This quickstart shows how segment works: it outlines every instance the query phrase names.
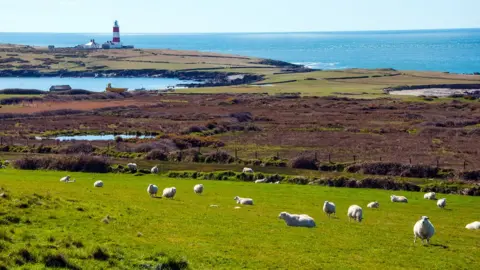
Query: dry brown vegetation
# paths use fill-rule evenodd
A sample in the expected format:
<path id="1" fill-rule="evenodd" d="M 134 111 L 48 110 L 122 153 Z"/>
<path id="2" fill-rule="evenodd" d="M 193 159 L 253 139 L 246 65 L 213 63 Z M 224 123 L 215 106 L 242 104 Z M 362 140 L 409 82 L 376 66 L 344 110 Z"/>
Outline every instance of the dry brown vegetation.
<path id="1" fill-rule="evenodd" d="M 480 163 L 477 158 L 480 148 L 477 143 L 480 133 L 480 103 L 455 100 L 429 102 L 408 102 L 392 99 L 359 100 L 331 97 L 321 97 L 285 98 L 266 95 L 235 95 L 225 94 L 197 95 L 166 94 L 135 96 L 114 101 L 34 102 L 32 107 L 0 108 L 2 143 L 27 144 L 26 138 L 35 135 L 62 133 L 153 133 L 175 142 L 178 149 L 195 148 L 200 147 L 202 152 L 218 148 L 243 159 L 258 159 L 276 156 L 290 160 L 301 154 L 316 155 L 320 162 L 388 162 L 420 164 L 449 168 L 474 170 L 480 168 Z M 134 147 L 136 142 L 129 142 L 129 147 Z M 43 144 L 55 143 L 47 140 Z M 39 143 L 31 140 L 30 144 Z"/>

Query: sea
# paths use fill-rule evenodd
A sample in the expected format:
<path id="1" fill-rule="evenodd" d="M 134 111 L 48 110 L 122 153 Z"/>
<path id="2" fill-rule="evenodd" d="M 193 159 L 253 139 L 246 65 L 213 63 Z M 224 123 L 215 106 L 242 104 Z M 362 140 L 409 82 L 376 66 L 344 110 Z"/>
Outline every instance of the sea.
<path id="1" fill-rule="evenodd" d="M 458 73 L 469 73 L 480 72 L 480 29 L 456 29 L 450 30 L 378 31 L 352 32 L 313 32 L 291 33 L 229 33 L 207 34 L 145 34 L 121 33 L 122 42 L 126 45 L 133 45 L 137 48 L 173 49 L 182 50 L 193 50 L 268 58 L 285 61 L 306 66 L 315 69 L 376 68 L 392 68 L 402 70 L 435 71 Z M 101 43 L 111 39 L 111 33 L 100 34 L 92 33 L 0 33 L 0 43 L 6 43 L 45 46 L 52 45 L 59 47 L 69 47 L 87 43 L 91 38 Z"/>
<path id="2" fill-rule="evenodd" d="M 183 50 L 193 50 L 213 52 L 269 58 L 305 65 L 313 68 L 322 69 L 365 68 L 392 68 L 404 70 L 424 70 L 461 73 L 480 72 L 480 29 L 457 29 L 451 30 L 378 31 L 356 32 L 314 32 L 292 33 L 232 33 L 210 34 L 143 34 L 121 33 L 122 42 L 126 45 L 133 45 L 137 48 L 165 48 Z M 87 43 L 91 38 L 101 43 L 111 39 L 111 33 L 102 34 L 42 33 L 0 33 L 0 43 L 7 43 L 43 46 L 54 45 L 60 47 L 74 46 Z"/>

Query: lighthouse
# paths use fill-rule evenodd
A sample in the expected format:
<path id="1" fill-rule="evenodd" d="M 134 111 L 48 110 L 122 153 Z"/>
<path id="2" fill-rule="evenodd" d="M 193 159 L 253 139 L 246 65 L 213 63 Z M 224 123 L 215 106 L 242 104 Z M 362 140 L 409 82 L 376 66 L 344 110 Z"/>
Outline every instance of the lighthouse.
<path id="1" fill-rule="evenodd" d="M 115 44 L 117 44 L 121 45 L 120 40 L 120 31 L 117 19 L 114 23 L 113 30 L 113 38 L 112 42 Z"/>
<path id="2" fill-rule="evenodd" d="M 120 39 L 120 28 L 117 20 L 115 20 L 113 27 L 113 37 L 111 41 L 108 41 L 103 44 L 102 43 L 102 48 L 105 49 L 130 49 L 135 47 L 133 45 L 129 45 L 125 46 L 123 45 Z"/>

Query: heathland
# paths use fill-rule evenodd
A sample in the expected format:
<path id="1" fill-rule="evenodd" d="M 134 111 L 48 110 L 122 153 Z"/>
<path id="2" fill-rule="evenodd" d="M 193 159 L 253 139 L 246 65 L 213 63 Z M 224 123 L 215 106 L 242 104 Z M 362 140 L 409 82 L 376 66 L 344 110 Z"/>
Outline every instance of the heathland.
<path id="1" fill-rule="evenodd" d="M 475 220 L 480 213 L 479 198 L 454 195 L 441 195 L 447 198 L 447 209 L 439 209 L 433 201 L 425 200 L 422 193 L 414 192 L 337 188 L 314 186 L 256 184 L 244 182 L 170 179 L 164 175 L 101 174 L 69 173 L 77 182 L 65 184 L 58 181 L 66 172 L 24 171 L 3 168 L 0 172 L 2 192 L 7 196 L 0 198 L 0 266 L 40 269 L 47 265 L 62 265 L 71 269 L 151 269 L 160 264 L 166 269 L 212 269 L 366 269 L 370 268 L 409 269 L 437 268 L 442 269 L 475 269 L 479 267 L 479 234 L 465 229 L 465 225 Z M 413 245 L 413 225 L 422 215 L 428 215 L 437 230 L 429 246 Z M 287 227 L 277 216 L 283 211 L 308 214 L 315 218 L 317 227 L 312 229 Z M 160 188 L 175 186 L 178 193 L 173 200 L 151 198 L 145 190 L 149 183 L 157 184 Z M 350 204 L 358 204 L 364 208 L 363 223 L 349 222 L 345 213 Z M 337 206 L 336 218 L 329 218 L 321 211 L 324 200 L 334 201 Z M 234 196 L 252 197 L 255 205 L 235 209 Z M 393 193 L 408 196 L 408 204 L 390 203 L 389 196 Z M 193 194 L 193 185 L 203 183 L 206 189 L 202 195 Z M 365 204 L 376 199 L 380 204 L 380 209 L 368 209 Z M 93 182 L 97 180 L 104 180 L 104 188 L 93 188 Z"/>

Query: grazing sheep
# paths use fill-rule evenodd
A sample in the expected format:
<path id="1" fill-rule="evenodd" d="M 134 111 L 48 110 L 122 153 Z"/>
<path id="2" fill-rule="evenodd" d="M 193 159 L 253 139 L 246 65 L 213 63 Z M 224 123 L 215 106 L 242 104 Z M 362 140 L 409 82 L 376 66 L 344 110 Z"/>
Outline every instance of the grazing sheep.
<path id="1" fill-rule="evenodd" d="M 235 198 L 234 196 L 234 200 L 238 203 L 236 204 L 249 205 L 253 205 L 253 199 L 249 198 L 242 198 L 238 196 L 236 196 Z"/>
<path id="2" fill-rule="evenodd" d="M 336 214 L 336 207 L 334 203 L 332 202 L 325 201 L 323 206 L 323 210 L 328 216 L 329 218 L 331 214 Z"/>
<path id="3" fill-rule="evenodd" d="M 61 178 L 60 181 L 61 182 L 67 182 L 65 183 L 69 182 L 70 178 L 70 176 L 68 175 L 66 176 Z"/>
<path id="4" fill-rule="evenodd" d="M 406 197 L 405 196 L 401 196 L 391 195 L 390 197 L 392 202 L 408 203 L 408 201 Z"/>
<path id="5" fill-rule="evenodd" d="M 446 198 L 441 198 L 443 199 L 439 199 L 437 202 L 437 206 L 440 208 L 444 208 L 446 205 Z"/>
<path id="6" fill-rule="evenodd" d="M 137 170 L 137 164 L 133 163 L 128 163 L 127 166 L 131 172 L 136 172 Z"/>
<path id="7" fill-rule="evenodd" d="M 278 217 L 284 220 L 288 227 L 289 226 L 302 227 L 306 227 L 311 228 L 316 226 L 315 222 L 313 218 L 305 214 L 292 214 L 285 212 L 281 212 Z"/>
<path id="8" fill-rule="evenodd" d="M 363 218 L 363 211 L 361 207 L 357 205 L 352 205 L 348 208 L 348 212 L 347 214 L 349 218 L 349 222 L 352 219 L 357 220 L 355 221 L 361 222 Z"/>
<path id="9" fill-rule="evenodd" d="M 244 167 L 242 171 L 242 173 L 254 173 L 253 169 L 245 167 Z"/>
<path id="10" fill-rule="evenodd" d="M 280 181 L 276 181 L 276 182 L 273 183 L 275 184 L 280 184 Z"/>
<path id="11" fill-rule="evenodd" d="M 432 200 L 436 200 L 436 193 L 434 192 L 429 192 L 425 194 L 424 195 L 424 199 Z"/>
<path id="12" fill-rule="evenodd" d="M 369 208 L 379 208 L 379 203 L 376 201 L 372 202 L 371 202 L 366 206 Z"/>
<path id="13" fill-rule="evenodd" d="M 99 180 L 95 182 L 94 183 L 94 187 L 103 187 L 104 184 L 103 181 Z"/>
<path id="14" fill-rule="evenodd" d="M 264 179 L 261 179 L 255 180 L 255 183 L 266 183 L 268 181 L 265 177 Z"/>
<path id="15" fill-rule="evenodd" d="M 149 184 L 147 188 L 147 192 L 149 193 L 151 197 L 156 197 L 158 190 L 158 186 L 151 184 Z"/>
<path id="16" fill-rule="evenodd" d="M 202 194 L 204 189 L 204 188 L 203 184 L 198 184 L 193 187 L 195 188 L 193 188 L 195 193 L 198 194 Z"/>
<path id="17" fill-rule="evenodd" d="M 154 174 L 158 174 L 159 170 L 157 166 L 155 166 L 151 168 L 151 173 Z"/>
<path id="18" fill-rule="evenodd" d="M 169 188 L 165 188 L 163 191 L 163 195 L 161 196 L 168 198 L 173 198 L 175 196 L 176 192 L 176 188 L 175 187 L 171 187 Z"/>
<path id="19" fill-rule="evenodd" d="M 416 243 L 416 241 L 417 237 L 421 239 L 423 244 L 425 239 L 428 245 L 429 244 L 430 238 L 434 235 L 435 231 L 434 227 L 427 216 L 423 216 L 420 220 L 416 222 L 413 228 L 414 236 L 414 243 Z"/>
<path id="20" fill-rule="evenodd" d="M 473 222 L 469 224 L 467 224 L 465 228 L 471 230 L 479 230 L 480 228 L 480 221 L 476 221 L 474 222 Z"/>

